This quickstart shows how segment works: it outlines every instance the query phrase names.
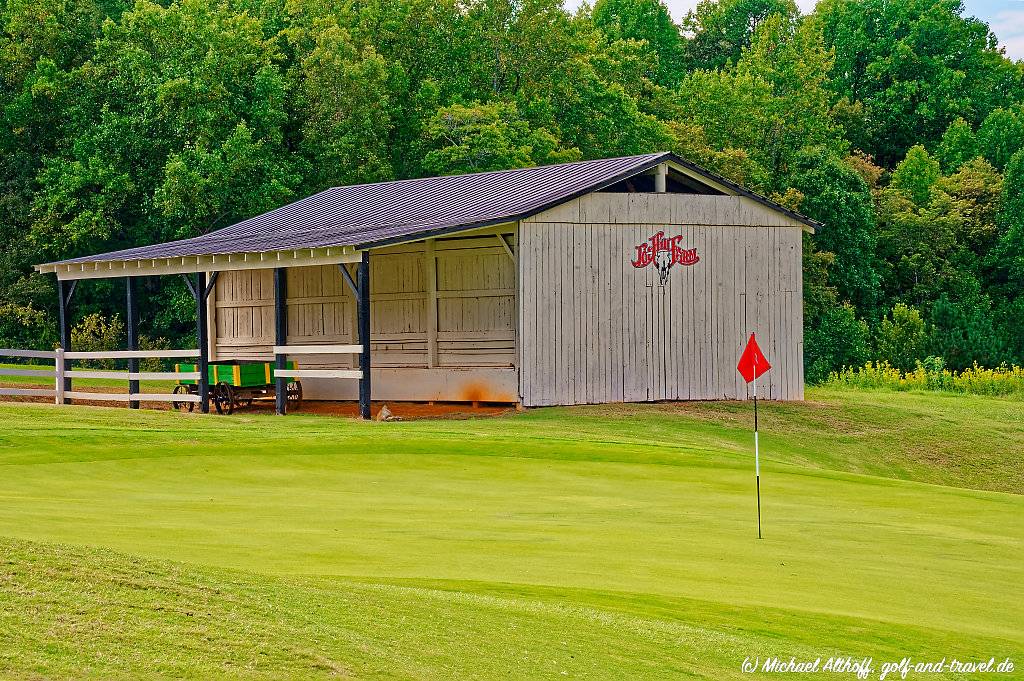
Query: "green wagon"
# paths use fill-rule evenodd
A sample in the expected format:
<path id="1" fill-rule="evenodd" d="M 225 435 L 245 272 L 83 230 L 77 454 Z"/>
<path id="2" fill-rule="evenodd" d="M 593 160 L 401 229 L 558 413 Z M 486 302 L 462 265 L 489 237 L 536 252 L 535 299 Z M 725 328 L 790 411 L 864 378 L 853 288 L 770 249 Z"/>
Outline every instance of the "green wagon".
<path id="1" fill-rule="evenodd" d="M 265 398 L 275 398 L 274 363 L 231 360 L 233 361 L 209 362 L 208 367 L 208 378 L 210 389 L 210 398 L 217 412 L 221 414 L 232 414 L 236 408 L 251 406 L 254 400 Z M 287 398 L 289 411 L 301 407 L 302 395 L 301 382 L 297 379 L 289 379 L 287 386 Z M 173 390 L 174 394 L 198 394 L 198 381 L 194 379 L 181 379 Z M 175 365 L 175 372 L 186 373 L 198 371 L 198 364 L 179 363 Z M 172 402 L 173 408 L 191 411 L 196 407 L 194 402 Z M 287 361 L 286 368 L 290 370 L 298 368 L 295 362 Z"/>

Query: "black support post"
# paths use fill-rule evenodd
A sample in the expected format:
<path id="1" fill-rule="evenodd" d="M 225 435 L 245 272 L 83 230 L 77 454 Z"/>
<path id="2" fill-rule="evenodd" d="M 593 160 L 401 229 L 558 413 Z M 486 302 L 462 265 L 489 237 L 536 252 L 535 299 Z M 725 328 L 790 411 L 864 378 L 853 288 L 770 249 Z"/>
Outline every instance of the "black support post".
<path id="1" fill-rule="evenodd" d="M 63 280 L 57 279 L 57 286 L 59 301 L 59 323 L 60 345 L 64 352 L 72 351 L 72 339 L 69 309 L 70 301 L 76 284 L 75 280 L 69 284 Z M 63 360 L 64 384 L 63 388 L 65 392 L 72 391 L 72 381 L 69 374 L 70 366 L 70 360 Z M 70 404 L 72 400 L 65 397 L 65 403 Z"/>
<path id="2" fill-rule="evenodd" d="M 274 273 L 275 307 L 275 346 L 287 346 L 287 287 L 286 268 L 275 268 Z M 285 415 L 287 411 L 287 386 L 290 380 L 284 377 L 275 377 L 275 406 L 277 415 Z M 280 353 L 275 353 L 275 367 L 282 370 L 286 369 L 286 354 Z"/>
<path id="3" fill-rule="evenodd" d="M 194 289 L 196 302 L 197 326 L 197 346 L 199 351 L 198 370 L 199 374 L 198 383 L 201 413 L 208 414 L 210 406 L 208 369 L 209 359 L 208 332 L 206 306 L 206 274 L 198 271 L 195 276 L 195 285 Z"/>
<path id="4" fill-rule="evenodd" d="M 133 351 L 138 350 L 138 306 L 135 277 L 126 277 L 127 333 L 128 350 Z M 133 373 L 139 372 L 139 360 L 131 357 L 128 361 L 128 372 Z M 139 380 L 129 378 L 129 394 L 139 394 Z M 138 409 L 140 404 L 137 400 L 133 400 L 129 402 L 130 409 Z"/>
<path id="5" fill-rule="evenodd" d="M 371 418 L 371 360 L 370 353 L 371 349 L 370 336 L 370 286 L 369 255 L 367 251 L 363 251 L 357 274 L 359 296 L 358 307 L 358 325 L 359 339 L 362 346 L 360 357 L 359 405 L 361 418 L 365 420 Z"/>

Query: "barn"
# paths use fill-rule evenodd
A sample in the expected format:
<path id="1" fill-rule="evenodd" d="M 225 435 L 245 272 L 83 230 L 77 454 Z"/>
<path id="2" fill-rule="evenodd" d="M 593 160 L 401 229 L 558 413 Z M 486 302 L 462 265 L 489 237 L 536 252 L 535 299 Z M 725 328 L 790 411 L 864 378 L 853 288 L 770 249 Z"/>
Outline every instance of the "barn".
<path id="1" fill-rule="evenodd" d="M 125 277 L 130 299 L 134 277 L 184 275 L 196 297 L 200 362 L 277 361 L 277 380 L 301 378 L 306 399 L 360 400 L 363 416 L 369 415 L 370 400 L 504 402 L 527 406 L 674 400 L 744 399 L 748 392 L 734 365 L 748 334 L 754 331 L 774 366 L 761 395 L 778 401 L 803 399 L 801 235 L 821 225 L 668 152 L 520 169 L 336 187 L 199 237 L 38 265 L 59 278 L 63 345 L 70 350 L 70 288 L 83 279 Z M 130 340 L 138 310 L 128 310 Z M 300 367 L 286 372 L 284 361 L 290 356 Z"/>

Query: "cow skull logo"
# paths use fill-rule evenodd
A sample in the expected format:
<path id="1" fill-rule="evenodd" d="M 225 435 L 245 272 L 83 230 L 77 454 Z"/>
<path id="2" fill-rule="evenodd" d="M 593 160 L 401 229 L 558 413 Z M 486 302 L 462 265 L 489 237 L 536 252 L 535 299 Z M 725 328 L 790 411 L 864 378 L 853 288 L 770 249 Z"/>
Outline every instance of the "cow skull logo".
<path id="1" fill-rule="evenodd" d="M 677 264 L 685 266 L 695 265 L 700 260 L 696 248 L 684 249 L 679 246 L 684 236 L 665 237 L 664 231 L 659 231 L 648 240 L 636 246 L 636 257 L 631 264 L 636 268 L 643 268 L 653 264 L 659 273 L 659 282 L 662 287 L 668 282 L 670 271 L 673 265 Z"/>

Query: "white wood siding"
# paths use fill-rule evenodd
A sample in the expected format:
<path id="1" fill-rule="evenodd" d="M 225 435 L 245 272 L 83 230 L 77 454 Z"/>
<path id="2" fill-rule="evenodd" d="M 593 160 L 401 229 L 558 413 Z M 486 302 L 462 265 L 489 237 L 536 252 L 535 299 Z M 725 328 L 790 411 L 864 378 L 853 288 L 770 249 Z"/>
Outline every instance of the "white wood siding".
<path id="1" fill-rule="evenodd" d="M 376 368 L 440 369 L 445 368 L 502 368 L 499 392 L 484 385 L 478 390 L 463 390 L 467 396 L 477 393 L 513 401 L 517 399 L 514 378 L 510 385 L 506 374 L 516 366 L 516 265 L 495 233 L 397 246 L 373 251 L 370 260 L 372 365 Z M 273 273 L 269 270 L 221 271 L 215 289 L 216 356 L 218 360 L 271 358 L 274 339 L 274 304 Z M 355 301 L 336 264 L 287 269 L 288 345 L 344 344 L 357 342 Z M 442 399 L 446 391 L 430 387 L 454 383 L 434 372 L 419 372 L 411 383 L 417 386 L 411 399 Z M 356 356 L 304 355 L 303 368 L 353 368 L 359 360 Z M 505 232 L 506 244 L 516 249 L 515 233 Z M 460 374 L 479 383 L 480 371 Z M 338 397 L 349 393 L 339 388 Z M 466 397 L 485 401 L 487 397 Z"/>
<path id="2" fill-rule="evenodd" d="M 521 337 L 520 394 L 526 406 L 628 401 L 745 399 L 749 392 L 734 366 L 751 331 L 774 366 L 760 387 L 762 397 L 790 400 L 803 398 L 801 248 L 802 225 L 745 197 L 594 193 L 523 221 L 520 227 Z M 701 261 L 691 266 L 674 264 L 663 287 L 655 267 L 633 268 L 637 246 L 659 231 L 683 237 L 681 248 L 696 248 Z"/>

